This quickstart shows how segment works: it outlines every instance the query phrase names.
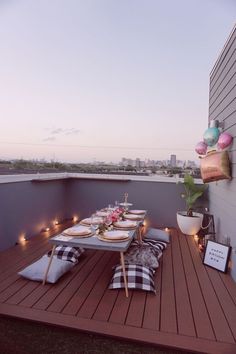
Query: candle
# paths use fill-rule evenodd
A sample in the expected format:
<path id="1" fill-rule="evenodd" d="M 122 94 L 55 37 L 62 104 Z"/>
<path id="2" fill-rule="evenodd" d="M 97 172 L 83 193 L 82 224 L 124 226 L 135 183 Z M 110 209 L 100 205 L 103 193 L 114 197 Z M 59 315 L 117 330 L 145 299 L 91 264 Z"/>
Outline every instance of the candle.
<path id="1" fill-rule="evenodd" d="M 165 230 L 165 232 L 169 233 L 169 228 L 167 227 L 163 230 Z"/>
<path id="2" fill-rule="evenodd" d="M 198 236 L 199 235 L 194 235 L 194 239 L 197 243 L 199 238 Z"/>

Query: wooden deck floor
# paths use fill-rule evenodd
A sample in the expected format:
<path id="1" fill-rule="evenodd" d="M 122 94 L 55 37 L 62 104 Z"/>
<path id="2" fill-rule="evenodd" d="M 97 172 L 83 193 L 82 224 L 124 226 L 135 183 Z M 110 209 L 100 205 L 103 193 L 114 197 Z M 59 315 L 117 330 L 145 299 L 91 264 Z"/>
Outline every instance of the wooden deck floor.
<path id="1" fill-rule="evenodd" d="M 56 284 L 44 286 L 38 282 L 28 281 L 18 276 L 17 272 L 40 257 L 50 248 L 47 237 L 43 235 L 39 235 L 27 242 L 24 246 L 18 245 L 0 254 L 0 314 L 55 325 L 121 338 L 144 342 L 166 347 L 201 353 L 223 354 L 236 353 L 236 285 L 229 276 L 207 267 L 203 266 L 201 258 L 193 239 L 180 234 L 176 230 L 172 230 L 171 242 L 164 254 L 159 268 L 156 273 L 155 280 L 157 291 L 157 295 L 140 291 L 131 291 L 128 300 L 125 296 L 124 291 L 108 290 L 108 285 L 112 275 L 112 266 L 118 262 L 118 254 L 107 252 L 87 250 L 79 263 Z"/>

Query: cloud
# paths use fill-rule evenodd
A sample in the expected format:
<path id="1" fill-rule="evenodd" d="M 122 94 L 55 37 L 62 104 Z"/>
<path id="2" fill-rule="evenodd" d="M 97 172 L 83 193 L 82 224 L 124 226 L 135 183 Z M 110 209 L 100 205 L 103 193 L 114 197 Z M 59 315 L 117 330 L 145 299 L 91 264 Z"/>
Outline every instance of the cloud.
<path id="1" fill-rule="evenodd" d="M 54 135 L 58 134 L 63 133 L 63 129 L 62 128 L 58 128 L 53 130 L 50 132 L 53 136 Z"/>
<path id="2" fill-rule="evenodd" d="M 72 128 L 70 129 L 66 129 L 68 130 L 64 133 L 67 135 L 76 135 L 80 133 L 80 130 L 78 129 Z"/>
<path id="3" fill-rule="evenodd" d="M 59 127 L 55 128 L 51 129 L 53 128 L 46 128 L 46 131 L 47 129 L 49 135 L 76 135 L 80 133 L 81 131 L 79 129 L 75 128 L 71 127 L 73 128 L 62 128 Z"/>
<path id="4" fill-rule="evenodd" d="M 62 128 L 58 127 L 56 128 L 50 128 L 45 129 L 48 131 L 47 137 L 43 138 L 43 141 L 46 142 L 52 142 L 56 140 L 61 137 L 65 136 L 69 136 L 76 135 L 82 132 L 79 129 L 75 128 Z"/>
<path id="5" fill-rule="evenodd" d="M 56 140 L 56 138 L 52 136 L 50 137 L 44 138 L 43 141 L 48 142 L 50 142 L 51 140 L 51 142 Z"/>

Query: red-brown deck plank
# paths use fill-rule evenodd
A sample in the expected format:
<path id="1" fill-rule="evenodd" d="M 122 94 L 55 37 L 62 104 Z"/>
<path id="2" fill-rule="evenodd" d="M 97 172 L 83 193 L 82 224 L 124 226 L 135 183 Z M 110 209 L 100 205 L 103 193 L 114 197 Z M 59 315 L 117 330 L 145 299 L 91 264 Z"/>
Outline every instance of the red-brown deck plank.
<path id="1" fill-rule="evenodd" d="M 116 302 L 118 294 L 118 291 L 115 290 L 113 291 L 106 289 L 102 298 L 96 309 L 96 310 L 93 316 L 93 319 L 103 321 L 108 321 L 115 302 Z"/>
<path id="2" fill-rule="evenodd" d="M 130 326 L 138 327 L 142 327 L 144 308 L 145 310 L 146 294 L 146 293 L 140 290 L 138 291 L 133 292 L 131 302 L 129 308 L 129 309 L 126 320 L 126 324 Z"/>
<path id="3" fill-rule="evenodd" d="M 156 272 L 154 280 L 155 282 L 156 294 L 148 293 L 146 299 L 146 303 L 145 310 L 143 318 L 143 328 L 154 330 L 159 330 L 160 328 L 160 317 L 161 309 L 160 311 L 161 299 L 161 294 L 162 290 L 161 286 L 162 282 L 162 262 L 160 259 L 160 263 L 159 267 Z"/>
<path id="4" fill-rule="evenodd" d="M 19 277 L 17 271 L 41 256 L 50 247 L 44 237 L 39 237 L 35 240 L 30 241 L 27 250 L 17 246 L 4 257 L 4 274 L 0 283 L 0 314 L 81 330 L 163 346 L 170 348 L 213 354 L 236 354 L 235 336 L 236 332 L 236 285 L 229 276 L 204 266 L 197 248 L 192 238 L 180 234 L 172 230 L 172 242 L 164 252 L 161 264 L 155 275 L 156 294 L 130 290 L 126 299 L 124 290 L 109 290 L 108 286 L 112 273 L 112 266 L 118 262 L 118 253 L 87 250 L 77 265 L 54 285 L 32 282 Z M 13 253 L 17 260 L 15 264 L 11 261 Z"/>
<path id="5" fill-rule="evenodd" d="M 88 257 L 89 259 L 86 265 L 85 269 L 79 269 L 79 271 L 73 279 L 73 283 L 72 281 L 68 286 L 64 287 L 60 294 L 60 296 L 58 296 L 54 299 L 53 303 L 51 303 L 51 299 L 48 300 L 47 294 L 40 298 L 38 302 L 34 305 L 34 308 L 43 309 L 47 309 L 47 307 L 49 311 L 57 312 L 61 312 L 75 292 L 76 292 L 88 275 L 92 271 L 98 260 L 101 256 L 100 254 L 96 253 L 90 258 Z"/>
<path id="6" fill-rule="evenodd" d="M 112 323 L 123 324 L 125 323 L 128 311 L 132 297 L 133 291 L 131 290 L 129 290 L 129 296 L 128 298 L 124 296 L 124 290 L 119 290 L 119 294 L 118 295 L 115 303 L 110 316 L 109 321 L 110 322 Z"/>
<path id="7" fill-rule="evenodd" d="M 175 299 L 174 278 L 172 262 L 172 246 L 170 243 L 167 248 L 163 253 L 163 259 L 162 280 L 162 284 L 161 307 L 161 317 L 160 330 L 166 332 L 177 333 L 176 310 Z"/>
<path id="8" fill-rule="evenodd" d="M 196 333 L 194 324 L 192 311 L 186 280 L 182 260 L 182 256 L 179 243 L 179 236 L 176 231 L 172 232 L 171 239 L 174 251 L 172 254 L 173 261 L 174 279 L 175 292 L 176 302 L 177 320 L 178 326 L 178 333 L 191 336 L 196 336 Z"/>
<path id="9" fill-rule="evenodd" d="M 79 311 L 77 314 L 78 317 L 88 318 L 92 318 L 93 314 L 94 314 L 99 303 L 102 298 L 104 293 L 108 287 L 113 272 L 112 268 L 117 262 L 117 255 L 112 253 L 111 257 L 106 265 L 106 271 L 103 271 L 101 275 L 97 280 L 90 293 L 84 302 Z"/>
<path id="10" fill-rule="evenodd" d="M 223 311 L 225 316 L 225 322 L 227 321 L 232 333 L 230 333 L 233 338 L 231 338 L 232 343 L 236 341 L 236 307 L 234 307 L 234 304 L 229 294 L 219 276 L 219 274 L 216 270 L 209 268 L 207 270 L 209 277 L 211 280 L 213 286 L 214 286 L 217 297 L 219 300 Z M 228 337 L 223 339 L 223 341 L 230 342 L 229 335 L 228 336 Z M 223 329 L 226 325 L 226 322 L 225 324 L 221 323 L 221 327 L 222 331 Z"/>
<path id="11" fill-rule="evenodd" d="M 95 285 L 98 279 L 104 271 L 109 260 L 110 260 L 111 254 L 108 252 L 99 252 L 100 256 L 100 258 L 96 264 L 92 272 L 89 273 L 86 278 L 77 291 L 68 303 L 63 310 L 63 313 L 72 315 L 76 315 L 80 308 L 83 304 L 87 297 L 90 293 Z"/>
<path id="12" fill-rule="evenodd" d="M 194 321 L 197 334 L 198 337 L 203 338 L 214 340 L 215 336 L 213 331 L 211 322 L 208 314 L 207 305 L 205 302 L 198 279 L 196 273 L 191 255 L 189 252 L 189 248 L 187 243 L 186 236 L 179 234 L 183 262 L 190 298 Z"/>
<path id="13" fill-rule="evenodd" d="M 39 322 L 41 321 L 47 324 L 57 325 L 68 328 L 81 330 L 111 336 L 118 338 L 123 338 L 166 347 L 174 349 L 182 349 L 187 351 L 196 352 L 200 354 L 206 353 L 209 354 L 235 354 L 236 345 L 234 344 L 212 341 L 206 339 L 189 337 L 172 333 L 168 333 L 157 331 L 153 331 L 141 328 L 137 328 L 130 326 L 126 326 L 114 323 L 108 323 L 108 322 L 85 319 L 59 313 L 54 313 L 46 311 L 33 309 L 25 309 L 24 307 L 5 304 L 5 306 L 1 309 L 1 313 L 12 317 L 14 309 L 14 316 L 21 318 Z"/>
<path id="14" fill-rule="evenodd" d="M 235 284 L 232 280 L 231 277 L 227 276 L 229 275 L 224 273 L 219 273 L 220 276 L 227 290 L 230 295 L 232 300 L 235 304 L 236 306 L 236 289 Z"/>
<path id="15" fill-rule="evenodd" d="M 231 331 L 229 327 L 220 303 L 219 302 L 213 287 L 210 281 L 209 277 L 207 273 L 207 267 L 204 267 L 201 256 L 196 247 L 192 238 L 187 239 L 194 263 L 195 270 L 196 270 L 199 281 L 204 298 L 207 305 L 207 309 L 211 320 L 212 325 L 216 338 L 220 341 L 224 341 L 233 343 L 234 341 Z M 220 279 L 216 279 L 219 280 L 215 282 L 215 286 L 216 290 L 220 285 L 223 285 Z M 232 305 L 230 308 L 233 309 Z"/>

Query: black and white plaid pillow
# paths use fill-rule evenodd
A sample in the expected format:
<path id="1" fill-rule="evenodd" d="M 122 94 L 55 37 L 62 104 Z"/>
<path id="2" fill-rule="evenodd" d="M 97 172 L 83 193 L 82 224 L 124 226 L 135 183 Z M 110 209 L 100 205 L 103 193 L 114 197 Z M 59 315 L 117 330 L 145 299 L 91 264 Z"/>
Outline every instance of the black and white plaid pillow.
<path id="1" fill-rule="evenodd" d="M 54 252 L 54 256 L 56 256 L 56 258 L 75 263 L 79 262 L 78 261 L 78 259 L 84 251 L 82 248 L 78 247 L 74 247 L 68 246 L 60 245 L 56 247 Z M 51 256 L 51 252 L 53 251 L 49 251 L 47 256 Z"/>
<path id="2" fill-rule="evenodd" d="M 153 277 L 154 277 L 154 270 L 148 267 L 140 265 L 129 264 L 125 264 L 125 269 L 127 278 L 128 288 L 133 289 L 139 289 L 156 293 Z M 125 287 L 123 273 L 121 265 L 118 265 L 114 267 L 114 273 L 111 281 L 109 287 L 109 289 L 118 289 L 123 288 Z"/>

